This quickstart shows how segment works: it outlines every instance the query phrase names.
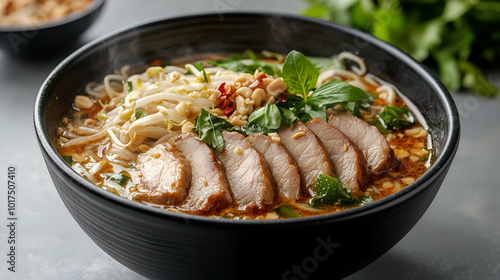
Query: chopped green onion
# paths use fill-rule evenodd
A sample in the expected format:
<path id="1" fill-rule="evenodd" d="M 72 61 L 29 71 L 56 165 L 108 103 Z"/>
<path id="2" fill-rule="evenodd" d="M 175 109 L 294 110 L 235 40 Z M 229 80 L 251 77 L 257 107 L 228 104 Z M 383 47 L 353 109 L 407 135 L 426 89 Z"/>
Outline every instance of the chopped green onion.
<path id="1" fill-rule="evenodd" d="M 292 218 L 299 217 L 301 216 L 299 212 L 292 208 L 290 205 L 286 204 L 282 204 L 272 210 L 275 212 L 281 217 L 286 218 Z"/>
<path id="2" fill-rule="evenodd" d="M 133 83 L 131 81 L 127 81 L 128 89 L 128 91 L 129 93 L 133 91 Z"/>
<path id="3" fill-rule="evenodd" d="M 66 162 L 68 165 L 72 166 L 73 161 L 72 156 L 63 155 L 62 157 Z"/>
<path id="4" fill-rule="evenodd" d="M 361 205 L 369 204 L 370 203 L 374 201 L 372 197 L 369 195 L 362 195 L 358 197 L 358 199 Z"/>
<path id="5" fill-rule="evenodd" d="M 205 84 L 206 83 L 210 83 L 209 75 L 208 77 L 207 74 L 205 70 L 203 68 L 202 72 Z"/>
<path id="6" fill-rule="evenodd" d="M 118 184 L 123 187 L 126 185 L 130 178 L 126 175 L 119 173 L 102 173 L 102 176 L 106 177 L 106 179 L 108 179 Z"/>
<path id="7" fill-rule="evenodd" d="M 139 119 L 143 117 L 144 117 L 145 113 L 144 111 L 138 108 L 136 108 L 135 111 L 135 119 Z"/>

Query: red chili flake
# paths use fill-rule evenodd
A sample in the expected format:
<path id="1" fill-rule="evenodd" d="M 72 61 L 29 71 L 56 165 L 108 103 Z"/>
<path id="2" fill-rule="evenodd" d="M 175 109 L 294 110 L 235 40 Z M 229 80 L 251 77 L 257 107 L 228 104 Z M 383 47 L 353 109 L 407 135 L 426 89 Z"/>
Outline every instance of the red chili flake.
<path id="1" fill-rule="evenodd" d="M 93 117 L 96 116 L 97 113 L 101 111 L 102 108 L 99 103 L 95 103 L 89 110 L 88 115 L 89 117 Z"/>
<path id="2" fill-rule="evenodd" d="M 229 117 L 235 110 L 235 108 L 233 107 L 229 107 L 227 108 L 222 110 L 222 111 L 226 117 Z"/>
<path id="3" fill-rule="evenodd" d="M 261 75 L 251 83 L 248 87 L 253 90 L 259 86 L 262 82 L 263 79 L 268 77 L 266 76 L 268 75 L 263 74 Z"/>
<path id="4" fill-rule="evenodd" d="M 225 86 L 226 83 L 224 82 L 220 84 L 217 88 L 217 90 L 219 90 L 222 94 L 226 93 Z"/>
<path id="5" fill-rule="evenodd" d="M 279 102 L 282 102 L 283 103 L 287 101 L 287 95 L 285 94 L 280 94 L 278 97 Z"/>

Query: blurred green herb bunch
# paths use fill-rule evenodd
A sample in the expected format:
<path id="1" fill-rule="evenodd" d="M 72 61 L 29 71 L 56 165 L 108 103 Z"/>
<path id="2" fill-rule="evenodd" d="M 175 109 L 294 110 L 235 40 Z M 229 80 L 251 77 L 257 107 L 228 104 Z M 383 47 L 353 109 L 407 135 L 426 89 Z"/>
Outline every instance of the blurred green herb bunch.
<path id="1" fill-rule="evenodd" d="M 491 65 L 496 62 L 500 61 L 500 0 L 345 0 L 306 0 L 308 7 L 302 14 L 309 16 L 320 18 L 356 28 L 369 33 L 400 48 L 411 55 L 417 60 L 438 71 L 441 80 L 450 91 L 456 91 L 462 87 L 481 95 L 491 97 L 498 95 L 498 89 L 490 83 L 479 66 Z"/>

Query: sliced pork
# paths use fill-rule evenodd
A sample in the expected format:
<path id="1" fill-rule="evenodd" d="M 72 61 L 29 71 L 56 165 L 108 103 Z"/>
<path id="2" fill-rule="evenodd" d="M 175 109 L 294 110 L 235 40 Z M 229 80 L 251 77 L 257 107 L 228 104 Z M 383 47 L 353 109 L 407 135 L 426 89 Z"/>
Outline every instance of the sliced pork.
<path id="1" fill-rule="evenodd" d="M 235 200 L 240 210 L 251 209 L 262 209 L 273 203 L 275 194 L 274 180 L 269 171 L 266 162 L 259 153 L 253 148 L 248 140 L 241 134 L 237 132 L 226 132 L 222 132 L 224 143 L 224 150 L 221 152 L 216 151 L 217 157 L 224 167 L 229 184 Z"/>
<path id="2" fill-rule="evenodd" d="M 138 156 L 136 163 L 139 181 L 137 185 L 138 192 L 134 195 L 134 199 L 164 205 L 176 205 L 182 202 L 186 198 L 189 188 L 191 180 L 191 169 L 189 164 L 183 154 L 169 143 L 163 143 Z"/>
<path id="3" fill-rule="evenodd" d="M 301 179 L 299 170 L 293 159 L 283 146 L 281 144 L 274 141 L 268 136 L 261 134 L 252 134 L 247 137 L 251 144 L 264 158 L 268 165 L 270 171 L 276 182 L 277 194 L 279 198 L 284 199 L 295 200 L 299 198 L 301 193 Z"/>
<path id="4" fill-rule="evenodd" d="M 339 180 L 350 187 L 352 191 L 357 191 L 361 187 L 362 187 L 367 178 L 366 162 L 361 150 L 338 129 L 318 118 L 317 118 L 307 123 L 307 127 L 319 138 L 329 155 L 332 162 L 335 174 L 337 174 Z"/>
<path id="5" fill-rule="evenodd" d="M 380 133 L 376 127 L 369 124 L 361 119 L 349 114 L 333 111 L 328 121 L 332 125 L 341 131 L 354 143 L 362 150 L 367 162 L 367 165 L 370 170 L 375 173 L 381 173 L 391 169 L 397 165 L 398 161 L 384 136 Z"/>
<path id="6" fill-rule="evenodd" d="M 172 137 L 170 141 L 173 145 L 183 153 L 190 165 L 192 172 L 191 187 L 188 196 L 184 205 L 187 209 L 191 211 L 208 212 L 214 210 L 221 209 L 228 205 L 232 200 L 226 178 L 223 170 L 220 164 L 215 157 L 211 148 L 206 144 L 198 140 L 198 136 L 194 133 L 188 133 Z"/>
<path id="7" fill-rule="evenodd" d="M 315 184 L 319 174 L 324 174 L 330 176 L 335 176 L 332 167 L 329 156 L 315 134 L 300 121 L 297 121 L 291 129 L 287 126 L 283 126 L 277 131 L 281 139 L 281 142 L 298 165 L 303 181 L 303 189 L 306 190 Z"/>

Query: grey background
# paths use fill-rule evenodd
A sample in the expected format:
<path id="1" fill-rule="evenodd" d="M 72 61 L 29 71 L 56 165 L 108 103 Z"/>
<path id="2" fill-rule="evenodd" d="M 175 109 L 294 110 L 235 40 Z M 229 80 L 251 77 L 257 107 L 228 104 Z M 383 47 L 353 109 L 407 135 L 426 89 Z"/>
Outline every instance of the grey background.
<path id="1" fill-rule="evenodd" d="M 303 8 L 303 1 L 252 1 L 248 0 L 182 1 L 128 1 L 110 0 L 95 25 L 86 32 L 78 44 L 52 57 L 27 61 L 8 56 L 0 51 L 0 201 L 0 279 L 144 279 L 105 254 L 86 236 L 69 214 L 53 187 L 36 141 L 32 121 L 33 106 L 40 85 L 54 67 L 77 47 L 126 25 L 153 18 L 203 12 L 225 12 L 218 7 L 230 10 L 251 10 L 296 13 Z M 409 234 L 383 257 L 346 279 L 500 279 L 500 194 L 499 190 L 500 174 L 500 150 L 497 145 L 500 141 L 500 98 L 484 99 L 472 93 L 452 93 L 461 115 L 462 136 L 459 150 L 451 170 L 435 200 L 424 216 Z M 18 227 L 17 273 L 7 272 L 6 254 L 7 222 L 7 167 L 12 164 L 17 167 L 18 203 L 17 207 Z M 500 68 L 488 69 L 488 79 L 500 88 Z"/>

